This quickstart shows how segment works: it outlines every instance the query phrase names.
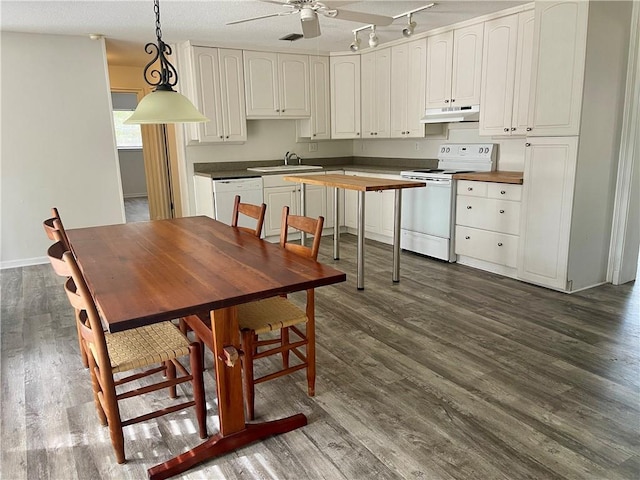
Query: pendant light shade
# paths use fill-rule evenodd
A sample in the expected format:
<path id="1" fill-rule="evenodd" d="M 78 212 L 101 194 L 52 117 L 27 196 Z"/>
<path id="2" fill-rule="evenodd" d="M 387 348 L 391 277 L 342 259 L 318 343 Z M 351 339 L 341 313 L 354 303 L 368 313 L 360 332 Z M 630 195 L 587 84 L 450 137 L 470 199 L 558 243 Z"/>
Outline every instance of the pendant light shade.
<path id="1" fill-rule="evenodd" d="M 199 112 L 187 98 L 174 90 L 173 87 L 177 85 L 178 78 L 177 71 L 168 59 L 172 52 L 171 47 L 163 42 L 160 21 L 159 0 L 154 0 L 154 11 L 156 19 L 156 30 L 157 44 L 149 43 L 145 46 L 145 51 L 155 56 L 146 66 L 144 70 L 144 77 L 146 82 L 156 89 L 141 100 L 133 114 L 123 123 L 128 124 L 167 124 L 193 122 L 208 122 L 207 118 Z"/>
<path id="2" fill-rule="evenodd" d="M 156 124 L 163 123 L 167 124 L 193 122 L 205 122 L 209 120 L 198 111 L 190 101 L 183 95 L 175 91 L 155 90 L 147 95 L 141 100 L 133 114 L 123 123 L 128 124 Z"/>

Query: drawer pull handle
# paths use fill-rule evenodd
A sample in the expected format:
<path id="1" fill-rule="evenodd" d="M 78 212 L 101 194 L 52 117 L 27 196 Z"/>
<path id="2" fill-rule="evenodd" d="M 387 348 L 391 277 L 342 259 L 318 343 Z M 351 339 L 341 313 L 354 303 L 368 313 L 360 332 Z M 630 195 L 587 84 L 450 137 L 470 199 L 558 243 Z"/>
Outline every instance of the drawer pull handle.
<path id="1" fill-rule="evenodd" d="M 467 190 L 469 191 L 473 191 L 473 187 L 468 187 Z"/>
<path id="2" fill-rule="evenodd" d="M 507 194 L 506 193 L 506 191 L 502 190 L 499 192 L 503 195 Z"/>
<path id="3" fill-rule="evenodd" d="M 470 239 L 470 236 L 465 236 L 465 239 L 468 240 Z"/>
<path id="4" fill-rule="evenodd" d="M 503 245 L 502 241 L 501 243 L 500 241 L 497 245 L 500 247 Z"/>
<path id="5" fill-rule="evenodd" d="M 499 213 L 503 214 L 504 213 L 506 212 L 502 209 L 498 211 L 500 212 Z"/>
<path id="6" fill-rule="evenodd" d="M 472 210 L 472 206 L 468 205 L 466 208 L 470 210 L 471 208 Z"/>

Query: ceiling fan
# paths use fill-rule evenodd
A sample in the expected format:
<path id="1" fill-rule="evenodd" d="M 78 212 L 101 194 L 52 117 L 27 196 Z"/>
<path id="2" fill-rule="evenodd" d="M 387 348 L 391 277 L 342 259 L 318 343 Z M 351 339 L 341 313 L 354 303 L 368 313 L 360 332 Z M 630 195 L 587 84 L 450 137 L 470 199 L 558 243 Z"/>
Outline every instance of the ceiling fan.
<path id="1" fill-rule="evenodd" d="M 366 24 L 371 24 L 379 26 L 386 26 L 391 24 L 394 19 L 390 17 L 379 15 L 333 8 L 325 3 L 315 0 L 259 0 L 263 2 L 276 4 L 285 8 L 285 10 L 275 13 L 234 21 L 226 24 L 231 25 L 266 18 L 278 16 L 282 16 L 299 13 L 304 38 L 314 38 L 320 36 L 320 26 L 318 18 L 318 14 L 322 15 L 326 17 Z"/>

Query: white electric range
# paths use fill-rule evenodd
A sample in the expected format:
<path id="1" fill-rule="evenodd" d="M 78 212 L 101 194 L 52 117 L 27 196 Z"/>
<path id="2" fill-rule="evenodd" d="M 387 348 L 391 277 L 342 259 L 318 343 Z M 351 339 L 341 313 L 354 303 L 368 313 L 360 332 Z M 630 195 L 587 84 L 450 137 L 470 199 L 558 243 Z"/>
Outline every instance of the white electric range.
<path id="1" fill-rule="evenodd" d="M 496 158 L 497 148 L 495 144 L 447 144 L 439 146 L 438 165 L 436 169 L 423 169 L 400 172 L 403 178 L 424 181 L 427 185 L 421 188 L 408 189 L 404 192 L 402 201 L 401 248 L 410 251 L 452 262 L 456 260 L 454 249 L 456 182 L 453 178 L 454 173 L 494 171 L 496 167 Z"/>

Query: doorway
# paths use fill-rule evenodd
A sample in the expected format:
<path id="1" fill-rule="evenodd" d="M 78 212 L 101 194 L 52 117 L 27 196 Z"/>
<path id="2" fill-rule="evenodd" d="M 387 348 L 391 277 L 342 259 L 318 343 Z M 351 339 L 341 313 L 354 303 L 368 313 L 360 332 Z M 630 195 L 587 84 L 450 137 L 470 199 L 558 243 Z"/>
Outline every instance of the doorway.
<path id="1" fill-rule="evenodd" d="M 139 125 L 128 125 L 123 122 L 133 113 L 137 105 L 137 94 L 133 92 L 112 92 L 113 118 L 118 155 L 125 213 L 127 223 L 150 220 L 148 196 L 143 151 L 142 131 Z"/>

